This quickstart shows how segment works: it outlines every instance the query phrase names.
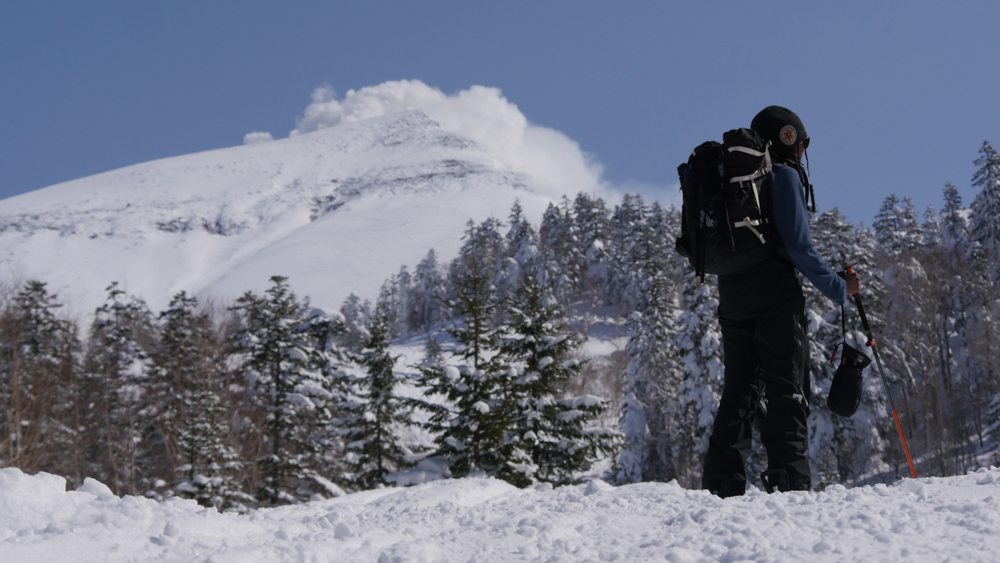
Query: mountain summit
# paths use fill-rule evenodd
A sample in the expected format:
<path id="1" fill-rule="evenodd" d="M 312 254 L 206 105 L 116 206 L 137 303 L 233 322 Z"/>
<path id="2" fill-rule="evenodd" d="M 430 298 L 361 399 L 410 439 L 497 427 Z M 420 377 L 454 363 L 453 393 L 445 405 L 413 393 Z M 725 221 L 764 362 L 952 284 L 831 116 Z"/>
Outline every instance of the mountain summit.
<path id="1" fill-rule="evenodd" d="M 507 167 L 471 139 L 445 130 L 422 110 L 410 110 L 337 125 L 277 140 L 158 160 L 79 179 L 0 201 L 0 263 L 18 277 L 44 280 L 68 302 L 91 308 L 102 302 L 106 285 L 117 280 L 157 311 L 179 290 L 229 299 L 247 290 L 260 291 L 271 275 L 287 275 L 293 288 L 324 308 L 336 308 L 350 292 L 374 298 L 382 281 L 404 264 L 415 264 L 433 247 L 446 259 L 456 254 L 466 221 L 505 216 L 514 200 L 519 198 L 527 216 L 537 219 L 555 195 L 553 187 L 531 175 Z"/>

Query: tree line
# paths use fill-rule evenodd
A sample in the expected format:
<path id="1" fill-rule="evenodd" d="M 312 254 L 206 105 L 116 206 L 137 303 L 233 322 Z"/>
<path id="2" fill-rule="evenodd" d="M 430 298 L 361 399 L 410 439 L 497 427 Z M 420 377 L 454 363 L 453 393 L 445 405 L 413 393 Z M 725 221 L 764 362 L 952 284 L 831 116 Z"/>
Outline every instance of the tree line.
<path id="1" fill-rule="evenodd" d="M 440 476 L 491 475 L 522 487 L 537 483 L 572 483 L 598 459 L 612 454 L 619 435 L 591 423 L 607 409 L 603 398 L 569 393 L 564 384 L 579 373 L 582 364 L 571 356 L 581 339 L 563 326 L 561 310 L 528 270 L 513 285 L 522 299 L 498 298 L 484 266 L 488 253 L 478 247 L 469 254 L 478 257 L 453 270 L 451 293 L 437 293 L 435 309 L 448 312 L 444 337 L 427 330 L 426 358 L 407 375 L 390 351 L 391 338 L 398 331 L 397 302 L 380 299 L 374 307 L 350 297 L 338 313 L 323 312 L 291 292 L 286 278 L 275 276 L 264 294 L 246 293 L 228 307 L 208 307 L 183 291 L 174 296 L 167 309 L 154 316 L 143 301 L 111 283 L 105 304 L 96 309 L 85 339 L 76 323 L 59 315 L 62 305 L 43 282 L 32 280 L 8 292 L 0 317 L 0 463 L 32 472 L 43 471 L 65 476 L 72 487 L 89 477 L 105 483 L 117 494 L 193 498 L 203 505 L 239 512 L 262 506 L 290 504 L 394 484 L 407 469 L 428 458 L 446 469 Z M 431 440 L 402 439 L 408 433 L 423 432 Z M 408 398 L 399 394 L 407 386 L 421 391 Z"/>

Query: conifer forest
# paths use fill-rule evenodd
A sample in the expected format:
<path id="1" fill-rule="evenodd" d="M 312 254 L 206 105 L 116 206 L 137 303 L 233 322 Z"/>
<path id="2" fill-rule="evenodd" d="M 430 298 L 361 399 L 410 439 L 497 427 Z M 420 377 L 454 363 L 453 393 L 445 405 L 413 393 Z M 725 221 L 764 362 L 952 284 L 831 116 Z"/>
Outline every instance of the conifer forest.
<path id="1" fill-rule="evenodd" d="M 405 485 L 438 467 L 442 477 L 486 474 L 519 486 L 570 484 L 595 473 L 614 483 L 676 480 L 686 488 L 700 487 L 701 465 L 724 376 L 716 283 L 697 283 L 693 270 L 674 249 L 681 213 L 627 194 L 615 207 L 582 193 L 549 206 L 539 225 L 531 225 L 516 202 L 508 217 L 468 224 L 458 257 L 444 264 L 432 250 L 414 267 L 404 267 L 384 283 L 374 304 L 351 295 L 337 312 L 319 310 L 290 290 L 290 281 L 276 274 L 263 294 L 247 293 L 230 303 L 206 302 L 180 291 L 164 311 L 155 312 L 116 283 L 108 285 L 106 302 L 80 322 L 43 280 L 24 280 L 3 288 L 0 297 L 0 466 L 64 476 L 72 488 L 93 477 L 120 494 L 193 498 L 203 505 L 240 512 L 386 486 Z M 888 196 L 870 227 L 850 223 L 836 208 L 810 217 L 815 248 L 837 271 L 854 263 L 899 417 L 920 476 L 956 476 L 1000 460 L 1000 154 L 984 142 L 972 182 L 979 192 L 967 208 L 953 185 L 945 185 L 940 209 L 917 211 L 908 197 Z M 850 419 L 829 413 L 825 399 L 837 366 L 830 359 L 842 341 L 864 351 L 866 341 L 855 306 L 835 306 L 804 280 L 811 357 L 810 448 L 814 487 L 890 482 L 910 473 L 875 365 L 865 371 L 862 405 Z M 424 358 L 416 365 L 402 365 L 390 345 L 401 339 L 423 342 Z M 582 345 L 599 330 L 621 344 L 610 354 L 589 358 Z M 747 475 L 758 475 L 767 467 L 762 448 L 755 444 Z"/>

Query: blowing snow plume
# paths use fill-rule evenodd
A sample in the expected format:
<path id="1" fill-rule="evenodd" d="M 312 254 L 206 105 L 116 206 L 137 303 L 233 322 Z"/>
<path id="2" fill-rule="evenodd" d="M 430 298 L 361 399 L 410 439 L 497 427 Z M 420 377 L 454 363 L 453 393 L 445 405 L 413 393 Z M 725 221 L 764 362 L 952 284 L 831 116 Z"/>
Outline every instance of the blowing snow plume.
<path id="1" fill-rule="evenodd" d="M 446 131 L 469 139 L 508 168 L 534 177 L 552 190 L 547 195 L 556 197 L 581 191 L 596 192 L 602 188 L 602 167 L 582 150 L 579 144 L 558 131 L 529 123 L 517 106 L 506 99 L 498 88 L 473 86 L 454 95 L 448 95 L 417 80 L 401 80 L 349 91 L 340 101 L 331 87 L 323 85 L 312 93 L 312 102 L 297 121 L 297 128 L 291 131 L 291 136 L 408 110 L 422 110 Z"/>

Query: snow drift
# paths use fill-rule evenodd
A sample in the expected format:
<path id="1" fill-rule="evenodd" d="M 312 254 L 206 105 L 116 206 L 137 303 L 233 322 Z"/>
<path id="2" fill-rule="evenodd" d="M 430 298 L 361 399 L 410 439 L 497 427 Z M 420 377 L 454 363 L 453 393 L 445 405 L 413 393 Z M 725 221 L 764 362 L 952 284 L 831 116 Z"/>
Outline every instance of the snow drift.
<path id="1" fill-rule="evenodd" d="M 767 494 L 753 489 L 745 496 L 722 500 L 703 491 L 687 491 L 672 483 L 645 483 L 615 488 L 600 481 L 554 489 L 518 489 L 498 480 L 473 478 L 433 482 L 413 487 L 374 490 L 296 506 L 257 510 L 247 516 L 219 513 L 188 500 L 172 499 L 162 504 L 142 497 L 116 497 L 102 484 L 89 479 L 76 491 L 65 491 L 64 479 L 46 474 L 28 476 L 16 469 L 0 469 L 0 560 L 24 562 L 65 561 L 113 563 L 119 561 L 310 562 L 551 561 L 879 561 L 995 561 L 1000 548 L 1000 469 L 992 468 L 960 477 L 923 479 L 852 489 L 832 485 L 826 491 Z"/>

